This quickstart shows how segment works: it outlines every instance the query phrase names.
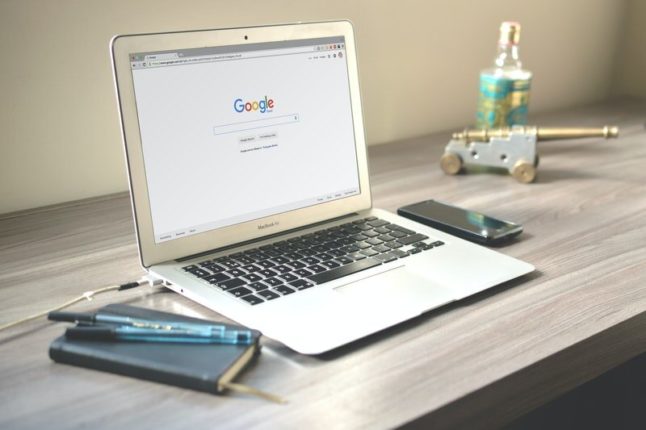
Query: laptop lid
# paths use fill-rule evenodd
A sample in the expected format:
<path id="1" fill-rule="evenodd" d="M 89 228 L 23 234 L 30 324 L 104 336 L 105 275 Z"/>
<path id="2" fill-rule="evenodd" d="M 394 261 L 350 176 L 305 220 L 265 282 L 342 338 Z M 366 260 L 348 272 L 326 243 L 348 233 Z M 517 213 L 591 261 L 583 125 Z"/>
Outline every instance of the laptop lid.
<path id="1" fill-rule="evenodd" d="M 303 226 L 369 208 L 371 202 L 353 30 L 349 21 L 168 33 L 116 36 L 111 43 L 113 64 L 140 256 L 145 267 Z"/>

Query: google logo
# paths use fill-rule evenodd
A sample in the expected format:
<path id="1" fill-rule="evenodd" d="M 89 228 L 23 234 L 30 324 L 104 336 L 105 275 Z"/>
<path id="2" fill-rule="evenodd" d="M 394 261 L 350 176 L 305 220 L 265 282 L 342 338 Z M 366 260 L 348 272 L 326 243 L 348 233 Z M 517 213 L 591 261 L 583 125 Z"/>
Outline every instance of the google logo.
<path id="1" fill-rule="evenodd" d="M 266 95 L 263 100 L 257 101 L 252 101 L 244 102 L 240 97 L 234 101 L 234 110 L 239 113 L 246 111 L 248 112 L 260 110 L 261 113 L 264 113 L 274 108 L 274 99 L 268 99 Z"/>

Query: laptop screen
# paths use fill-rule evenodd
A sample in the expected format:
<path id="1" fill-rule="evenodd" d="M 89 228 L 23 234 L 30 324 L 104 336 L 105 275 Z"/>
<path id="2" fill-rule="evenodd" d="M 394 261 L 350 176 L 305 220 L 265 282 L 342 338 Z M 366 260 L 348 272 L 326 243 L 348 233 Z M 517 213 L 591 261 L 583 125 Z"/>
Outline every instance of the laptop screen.
<path id="1" fill-rule="evenodd" d="M 130 54 L 130 62 L 133 78 L 155 242 L 159 243 L 219 228 L 360 194 L 360 189 L 344 37 L 327 38 Z"/>

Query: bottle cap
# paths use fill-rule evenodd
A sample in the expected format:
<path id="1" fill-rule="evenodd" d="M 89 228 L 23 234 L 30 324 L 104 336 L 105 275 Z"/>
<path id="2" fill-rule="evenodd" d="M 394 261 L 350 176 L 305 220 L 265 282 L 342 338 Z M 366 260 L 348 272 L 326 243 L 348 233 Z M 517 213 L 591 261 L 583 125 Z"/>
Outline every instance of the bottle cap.
<path id="1" fill-rule="evenodd" d="M 519 40 L 521 27 L 518 22 L 506 21 L 501 24 L 500 29 L 500 33 L 499 44 L 504 45 L 514 45 L 518 44 Z"/>

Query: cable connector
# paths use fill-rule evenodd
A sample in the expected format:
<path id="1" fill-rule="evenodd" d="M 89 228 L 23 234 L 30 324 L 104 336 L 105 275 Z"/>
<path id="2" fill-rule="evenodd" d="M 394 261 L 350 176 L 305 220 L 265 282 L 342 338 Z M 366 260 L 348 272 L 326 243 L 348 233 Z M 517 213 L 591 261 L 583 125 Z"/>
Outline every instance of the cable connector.
<path id="1" fill-rule="evenodd" d="M 137 287 L 146 284 L 151 287 L 163 284 L 163 280 L 156 277 L 152 275 L 148 274 L 137 281 L 123 284 L 119 285 L 118 291 L 121 291 Z"/>

